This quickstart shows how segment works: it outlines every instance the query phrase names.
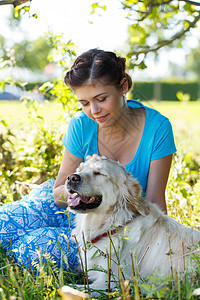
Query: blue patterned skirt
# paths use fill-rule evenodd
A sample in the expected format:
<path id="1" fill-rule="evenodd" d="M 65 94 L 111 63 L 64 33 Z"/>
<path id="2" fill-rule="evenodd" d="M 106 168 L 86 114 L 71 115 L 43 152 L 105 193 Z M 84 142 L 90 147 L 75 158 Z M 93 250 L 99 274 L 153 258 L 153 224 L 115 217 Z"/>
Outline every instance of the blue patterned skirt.
<path id="1" fill-rule="evenodd" d="M 26 267 L 35 267 L 39 261 L 55 261 L 59 268 L 62 264 L 66 270 L 68 268 L 73 269 L 78 265 L 78 252 L 74 238 L 70 238 L 70 233 L 74 226 L 74 215 L 70 213 L 66 213 L 64 209 L 58 207 L 54 204 L 53 189 L 54 183 L 55 181 L 51 179 L 38 186 L 20 200 L 12 203 L 6 204 L 0 207 L 0 239 L 1 245 L 8 253 L 12 255 L 19 264 Z"/>

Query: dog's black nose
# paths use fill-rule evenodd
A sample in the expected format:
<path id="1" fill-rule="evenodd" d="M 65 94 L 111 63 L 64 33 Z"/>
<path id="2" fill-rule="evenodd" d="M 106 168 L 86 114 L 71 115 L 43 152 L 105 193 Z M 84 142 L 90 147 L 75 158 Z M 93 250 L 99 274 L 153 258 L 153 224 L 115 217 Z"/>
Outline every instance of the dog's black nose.
<path id="1" fill-rule="evenodd" d="M 77 174 L 70 174 L 67 178 L 67 183 L 70 184 L 74 184 L 75 182 L 75 184 L 80 182 L 81 181 L 81 177 Z"/>

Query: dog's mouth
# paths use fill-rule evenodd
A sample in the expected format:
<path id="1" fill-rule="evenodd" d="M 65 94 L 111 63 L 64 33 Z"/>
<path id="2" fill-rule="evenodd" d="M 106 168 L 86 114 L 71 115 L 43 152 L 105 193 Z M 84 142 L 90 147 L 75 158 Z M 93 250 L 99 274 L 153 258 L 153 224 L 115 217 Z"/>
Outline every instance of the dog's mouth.
<path id="1" fill-rule="evenodd" d="M 102 197 L 101 195 L 97 195 L 88 197 L 88 196 L 81 195 L 75 191 L 73 190 L 71 190 L 69 191 L 70 195 L 68 198 L 68 205 L 70 209 L 79 210 L 93 209 L 98 207 L 101 203 L 102 201 Z"/>

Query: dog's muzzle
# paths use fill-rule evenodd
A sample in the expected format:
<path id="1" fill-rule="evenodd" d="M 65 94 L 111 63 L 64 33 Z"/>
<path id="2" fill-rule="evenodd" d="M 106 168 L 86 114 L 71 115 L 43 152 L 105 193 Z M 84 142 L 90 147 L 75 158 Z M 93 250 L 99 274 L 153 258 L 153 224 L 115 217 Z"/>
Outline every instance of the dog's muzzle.
<path id="1" fill-rule="evenodd" d="M 78 210 L 82 210 L 84 211 L 88 209 L 93 209 L 97 207 L 101 204 L 102 200 L 102 196 L 100 195 L 96 195 L 86 196 L 81 193 L 80 195 L 79 190 L 80 184 L 83 184 L 81 177 L 79 174 L 72 173 L 74 174 L 70 174 L 67 178 L 65 185 L 69 194 L 68 200 L 68 204 L 71 209 Z"/>

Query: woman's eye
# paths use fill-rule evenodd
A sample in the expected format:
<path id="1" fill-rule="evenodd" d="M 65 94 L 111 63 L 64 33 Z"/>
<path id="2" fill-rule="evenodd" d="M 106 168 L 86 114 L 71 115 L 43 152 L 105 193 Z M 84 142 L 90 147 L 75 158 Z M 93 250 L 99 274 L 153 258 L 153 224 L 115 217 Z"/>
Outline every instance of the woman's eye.
<path id="1" fill-rule="evenodd" d="M 101 102 L 105 101 L 107 97 L 102 98 L 104 99 L 100 99 L 97 101 Z"/>
<path id="2" fill-rule="evenodd" d="M 86 102 L 80 101 L 81 105 L 83 106 L 87 106 L 89 103 L 90 102 Z"/>

